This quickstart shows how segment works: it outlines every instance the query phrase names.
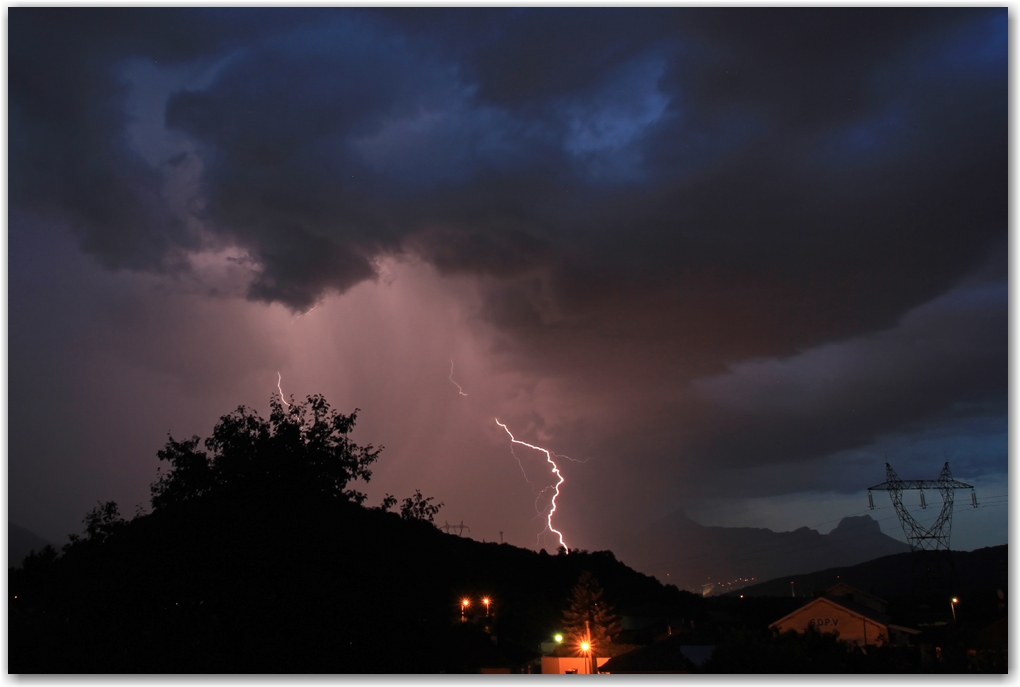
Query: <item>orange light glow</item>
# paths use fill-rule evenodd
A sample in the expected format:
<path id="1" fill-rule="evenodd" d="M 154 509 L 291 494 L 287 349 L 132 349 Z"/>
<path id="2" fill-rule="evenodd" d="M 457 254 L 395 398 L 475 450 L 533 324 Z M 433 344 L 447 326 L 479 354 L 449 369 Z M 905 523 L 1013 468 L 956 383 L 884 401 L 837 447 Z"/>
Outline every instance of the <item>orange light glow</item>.
<path id="1" fill-rule="evenodd" d="M 490 603 L 490 599 L 488 598 L 483 598 L 482 600 L 483 604 L 485 604 L 487 607 Z"/>
<path id="2" fill-rule="evenodd" d="M 586 641 L 581 643 L 580 647 L 583 652 L 588 652 L 591 648 L 590 644 Z"/>
<path id="3" fill-rule="evenodd" d="M 470 600 L 466 598 L 461 600 L 463 601 L 461 602 L 463 607 L 466 608 L 470 606 Z"/>

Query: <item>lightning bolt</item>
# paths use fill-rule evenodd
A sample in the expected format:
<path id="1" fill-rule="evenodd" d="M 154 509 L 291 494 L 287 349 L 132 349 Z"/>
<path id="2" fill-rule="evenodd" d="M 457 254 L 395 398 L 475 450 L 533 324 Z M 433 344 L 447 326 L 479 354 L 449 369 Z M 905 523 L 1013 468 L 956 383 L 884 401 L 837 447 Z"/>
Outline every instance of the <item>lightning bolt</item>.
<path id="1" fill-rule="evenodd" d="M 450 360 L 451 364 L 451 368 L 449 376 L 449 380 L 457 387 L 460 395 L 465 397 L 469 395 L 463 391 L 462 388 L 458 383 L 453 380 L 452 376 L 454 369 L 454 363 L 452 357 Z"/>
<path id="2" fill-rule="evenodd" d="M 551 500 L 551 506 L 547 514 L 546 527 L 539 533 L 539 537 L 546 531 L 551 531 L 557 535 L 561 546 L 569 552 L 569 548 L 564 541 L 562 533 L 554 528 L 552 524 L 553 515 L 557 509 L 556 500 L 560 493 L 559 489 L 563 482 L 565 481 L 558 467 L 552 457 L 552 453 L 550 450 L 527 443 L 516 439 L 507 427 L 496 418 L 495 420 L 498 425 L 504 429 L 511 439 L 512 443 L 516 443 L 541 452 L 545 454 L 548 462 L 552 467 L 552 472 L 558 477 L 558 483 L 539 492 L 539 496 L 549 489 L 553 489 L 554 493 Z M 511 451 L 515 458 L 517 457 L 511 445 Z M 517 463 L 521 464 L 519 458 Z M 523 465 L 521 467 L 523 473 Z"/>
<path id="3" fill-rule="evenodd" d="M 278 371 L 278 389 L 281 401 L 285 406 L 289 408 L 291 404 L 287 402 L 282 391 L 282 374 Z"/>

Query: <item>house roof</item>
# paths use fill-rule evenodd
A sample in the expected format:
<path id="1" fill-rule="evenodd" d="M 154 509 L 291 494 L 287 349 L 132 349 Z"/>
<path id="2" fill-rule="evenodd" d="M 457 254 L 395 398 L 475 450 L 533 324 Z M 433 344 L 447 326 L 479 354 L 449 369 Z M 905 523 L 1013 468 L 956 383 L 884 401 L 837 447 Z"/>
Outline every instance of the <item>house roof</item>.
<path id="1" fill-rule="evenodd" d="M 870 593 L 866 592 L 844 582 L 840 582 L 835 585 L 824 592 L 822 596 L 833 597 L 843 597 L 850 596 L 870 600 L 884 608 L 888 605 L 887 601 Z"/>
<path id="2" fill-rule="evenodd" d="M 889 617 L 861 604 L 856 603 L 840 597 L 831 598 L 822 596 L 813 600 L 769 625 L 770 629 L 778 626 L 795 616 L 814 606 L 825 605 L 832 606 L 859 617 L 888 627 Z"/>
<path id="3" fill-rule="evenodd" d="M 691 645 L 690 638 L 683 635 L 672 635 L 666 639 L 647 646 L 641 647 L 622 655 L 612 658 L 599 667 L 600 672 L 619 673 L 685 673 L 694 672 L 695 666 L 682 652 L 682 647 Z"/>
<path id="4" fill-rule="evenodd" d="M 920 635 L 922 631 L 894 624 L 889 624 L 888 628 L 909 634 L 916 635 Z"/>

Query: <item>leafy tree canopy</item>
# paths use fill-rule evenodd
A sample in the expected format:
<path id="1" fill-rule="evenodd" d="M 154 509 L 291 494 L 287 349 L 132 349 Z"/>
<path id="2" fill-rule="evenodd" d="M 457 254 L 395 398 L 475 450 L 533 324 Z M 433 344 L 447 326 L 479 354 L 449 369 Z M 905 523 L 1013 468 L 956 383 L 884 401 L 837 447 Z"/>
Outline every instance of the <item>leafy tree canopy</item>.
<path id="1" fill-rule="evenodd" d="M 120 516 L 118 504 L 112 500 L 104 503 L 100 503 L 85 515 L 83 522 L 85 529 L 83 536 L 73 534 L 69 535 L 69 544 L 64 547 L 66 549 L 78 543 L 100 544 L 128 522 Z"/>
<path id="2" fill-rule="evenodd" d="M 415 490 L 415 494 L 403 501 L 400 512 L 402 518 L 412 520 L 421 520 L 433 523 L 435 516 L 444 504 L 441 502 L 437 504 L 433 504 L 433 497 L 424 497 L 419 490 Z M 384 504 L 388 503 L 388 499 Z"/>
<path id="3" fill-rule="evenodd" d="M 157 453 L 159 460 L 169 462 L 169 470 L 160 470 L 158 480 L 151 485 L 153 510 L 214 493 L 271 491 L 275 496 L 296 496 L 319 495 L 363 503 L 367 495 L 347 486 L 354 480 L 369 481 L 372 475 L 370 468 L 382 450 L 371 445 L 359 446 L 347 438 L 356 423 L 358 408 L 349 415 L 338 414 L 321 395 L 313 395 L 304 402 L 286 406 L 274 397 L 271 401 L 271 413 L 268 420 L 244 406 L 221 418 L 201 449 L 199 437 L 178 441 L 170 436 L 165 447 Z"/>

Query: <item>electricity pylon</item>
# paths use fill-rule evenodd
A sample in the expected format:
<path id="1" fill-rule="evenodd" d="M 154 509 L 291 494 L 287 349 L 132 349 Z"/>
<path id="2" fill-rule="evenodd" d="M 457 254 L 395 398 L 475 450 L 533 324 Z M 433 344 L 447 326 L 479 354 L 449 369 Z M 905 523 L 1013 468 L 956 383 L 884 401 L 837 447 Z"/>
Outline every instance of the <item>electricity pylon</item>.
<path id="1" fill-rule="evenodd" d="M 957 585 L 955 566 L 949 553 L 955 489 L 971 489 L 971 504 L 975 509 L 978 505 L 973 486 L 954 479 L 946 462 L 937 480 L 902 480 L 887 462 L 886 464 L 887 481 L 868 488 L 869 508 L 874 509 L 872 491 L 888 491 L 906 537 L 911 548 L 913 567 L 913 581 L 915 593 L 941 591 L 949 591 Z M 903 505 L 902 491 L 918 489 L 921 508 L 926 509 L 925 490 L 936 490 L 941 494 L 943 502 L 939 515 L 931 526 L 926 527 L 915 519 Z"/>
<path id="2" fill-rule="evenodd" d="M 460 525 L 450 525 L 448 522 L 444 521 L 444 526 L 438 528 L 444 530 L 448 535 L 452 529 L 458 531 L 458 536 L 463 536 L 463 531 L 466 530 L 470 531 L 471 528 L 467 526 L 461 521 Z"/>

